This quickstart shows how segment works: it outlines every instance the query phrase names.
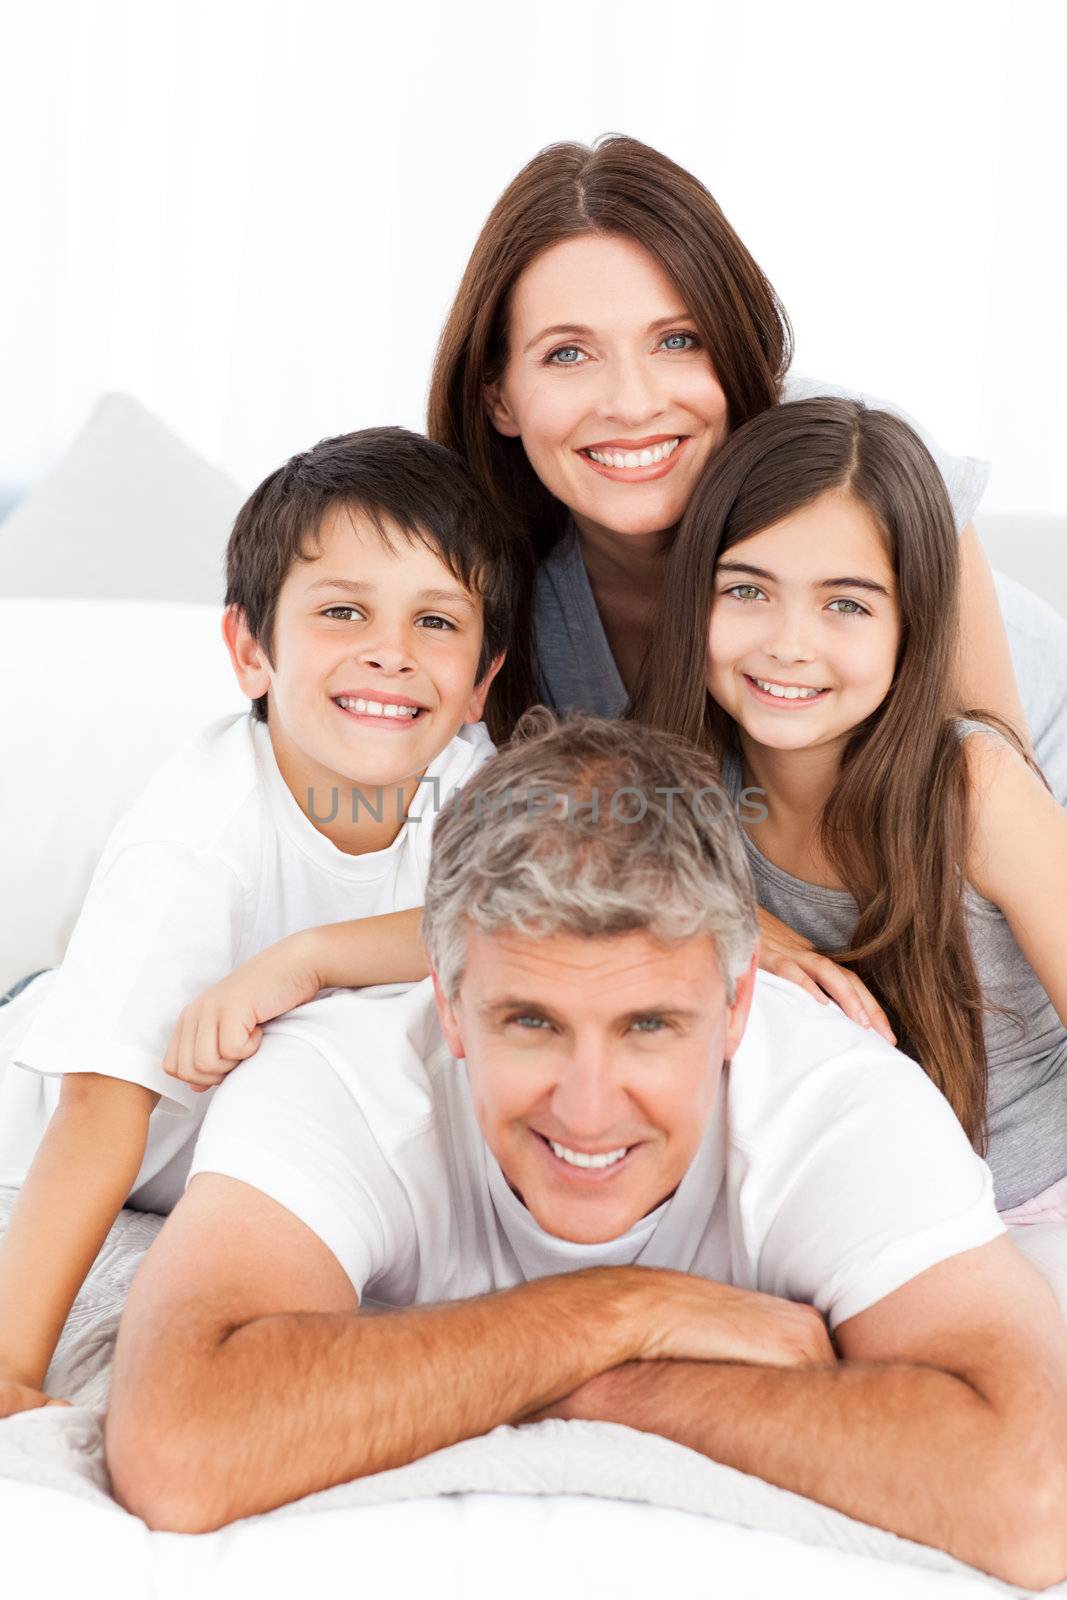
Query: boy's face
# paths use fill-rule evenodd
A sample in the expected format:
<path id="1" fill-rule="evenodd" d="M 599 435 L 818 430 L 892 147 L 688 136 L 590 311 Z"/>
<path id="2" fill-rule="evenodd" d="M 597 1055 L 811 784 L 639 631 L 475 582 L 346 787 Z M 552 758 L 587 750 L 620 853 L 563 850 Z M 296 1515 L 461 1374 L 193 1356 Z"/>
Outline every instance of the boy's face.
<path id="1" fill-rule="evenodd" d="M 280 769 L 302 804 L 307 786 L 328 788 L 340 782 L 370 788 L 404 783 L 422 774 L 464 723 L 480 721 L 489 686 L 499 662 L 475 685 L 483 632 L 481 599 L 466 590 L 432 549 L 387 526 L 394 548 L 390 550 L 364 513 L 341 506 L 332 508 L 321 525 L 316 555 L 294 563 L 279 593 L 272 645 L 273 664 L 239 621 L 230 646 L 242 688 L 252 699 L 268 693 L 268 726 Z"/>

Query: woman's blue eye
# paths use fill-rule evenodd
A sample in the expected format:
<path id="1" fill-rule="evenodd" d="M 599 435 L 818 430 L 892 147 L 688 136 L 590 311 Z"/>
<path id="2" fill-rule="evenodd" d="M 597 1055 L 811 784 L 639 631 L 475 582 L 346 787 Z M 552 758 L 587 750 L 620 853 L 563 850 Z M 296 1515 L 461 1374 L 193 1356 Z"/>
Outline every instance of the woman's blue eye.
<path id="1" fill-rule="evenodd" d="M 552 352 L 547 359 L 550 363 L 564 365 L 576 365 L 585 359 L 583 352 L 577 347 L 561 347 Z"/>
<path id="2" fill-rule="evenodd" d="M 830 607 L 840 606 L 853 608 L 846 611 L 841 611 L 836 613 L 849 616 L 858 615 L 868 615 L 869 613 L 859 603 L 852 599 L 843 597 L 830 602 Z"/>
<path id="3" fill-rule="evenodd" d="M 665 348 L 677 351 L 695 348 L 698 342 L 695 336 L 691 334 L 678 332 L 670 334 L 663 339 L 662 343 Z"/>

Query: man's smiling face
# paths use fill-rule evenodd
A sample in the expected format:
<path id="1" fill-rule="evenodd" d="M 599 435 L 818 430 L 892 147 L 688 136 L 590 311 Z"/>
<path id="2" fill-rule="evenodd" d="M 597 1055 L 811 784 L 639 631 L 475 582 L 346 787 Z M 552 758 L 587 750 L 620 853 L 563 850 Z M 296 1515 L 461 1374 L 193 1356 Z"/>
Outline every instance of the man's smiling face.
<path id="1" fill-rule="evenodd" d="M 508 931 L 487 935 L 468 925 L 466 959 L 458 996 L 450 1005 L 437 986 L 439 1012 L 452 1054 L 466 1058 L 474 1108 L 484 1137 L 510 1185 L 545 1232 L 579 1243 L 596 1243 L 619 1237 L 673 1193 L 696 1154 L 718 1096 L 722 1066 L 740 1041 L 752 996 L 754 962 L 739 982 L 735 1002 L 729 1006 L 713 940 L 704 934 L 667 946 L 643 931 L 597 938 L 560 933 L 536 939 Z"/>

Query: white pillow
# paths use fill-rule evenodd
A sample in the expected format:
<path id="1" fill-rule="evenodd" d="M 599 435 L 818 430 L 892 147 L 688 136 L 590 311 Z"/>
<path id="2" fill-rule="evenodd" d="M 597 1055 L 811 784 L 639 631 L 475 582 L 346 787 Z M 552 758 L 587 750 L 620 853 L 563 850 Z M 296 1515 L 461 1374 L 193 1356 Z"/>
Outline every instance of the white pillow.
<path id="1" fill-rule="evenodd" d="M 0 993 L 25 973 L 60 962 L 96 863 L 114 823 L 156 769 L 179 746 L 212 720 L 249 706 L 237 687 L 220 633 L 221 607 L 139 602 L 0 598 L 0 771 Z"/>
<path id="2" fill-rule="evenodd" d="M 0 595 L 159 599 L 205 603 L 222 602 L 225 545 L 243 495 L 234 483 L 179 440 L 131 396 L 116 393 L 103 398 L 63 459 L 0 524 Z"/>

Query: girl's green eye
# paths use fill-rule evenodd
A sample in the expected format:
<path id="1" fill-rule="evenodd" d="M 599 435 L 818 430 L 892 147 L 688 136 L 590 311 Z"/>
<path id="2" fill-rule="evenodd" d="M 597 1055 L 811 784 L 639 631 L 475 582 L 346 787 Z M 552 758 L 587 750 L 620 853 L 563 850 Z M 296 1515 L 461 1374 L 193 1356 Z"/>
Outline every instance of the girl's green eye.
<path id="1" fill-rule="evenodd" d="M 691 334 L 678 332 L 666 336 L 662 342 L 665 348 L 676 351 L 680 351 L 695 348 L 697 343 L 695 336 Z"/>
<path id="2" fill-rule="evenodd" d="M 725 592 L 730 595 L 744 601 L 754 600 L 759 598 L 762 592 L 756 585 L 748 584 L 740 584 L 733 586 Z"/>
<path id="3" fill-rule="evenodd" d="M 551 363 L 563 365 L 576 365 L 585 359 L 582 352 L 576 347 L 562 347 L 552 352 L 547 359 Z"/>
<path id="4" fill-rule="evenodd" d="M 843 597 L 830 602 L 830 607 L 848 607 L 852 609 L 839 611 L 838 614 L 851 616 L 856 615 L 866 615 L 868 614 L 862 606 L 853 599 Z"/>

